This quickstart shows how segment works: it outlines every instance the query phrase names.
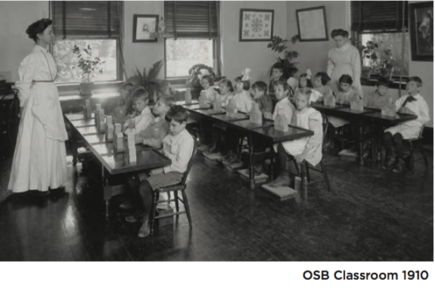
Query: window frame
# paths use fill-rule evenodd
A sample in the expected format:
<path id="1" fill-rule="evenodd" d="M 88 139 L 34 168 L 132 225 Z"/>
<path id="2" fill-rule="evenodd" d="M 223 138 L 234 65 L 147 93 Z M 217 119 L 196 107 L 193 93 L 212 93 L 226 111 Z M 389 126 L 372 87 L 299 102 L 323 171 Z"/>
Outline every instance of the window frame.
<path id="1" fill-rule="evenodd" d="M 98 36 L 94 37 L 88 36 L 68 36 L 69 40 L 116 40 L 116 61 L 117 65 L 116 74 L 116 80 L 112 80 L 102 81 L 93 82 L 95 87 L 94 91 L 105 90 L 109 87 L 117 88 L 123 81 L 123 56 L 121 52 L 121 46 L 123 34 L 124 20 L 123 14 L 124 8 L 124 4 L 122 1 L 122 8 L 120 20 L 120 35 L 116 37 L 110 38 Z M 59 93 L 60 97 L 78 93 L 80 90 L 80 82 L 65 82 L 63 83 L 56 83 Z M 49 13 L 50 17 L 53 17 L 53 10 L 51 4 L 52 1 L 49 1 Z M 53 44 L 49 44 L 49 50 L 52 55 L 53 53 Z M 55 35 L 56 39 L 62 38 L 59 36 Z"/>
<path id="2" fill-rule="evenodd" d="M 170 83 L 174 85 L 178 85 L 185 84 L 187 80 L 189 77 L 189 75 L 185 76 L 175 77 L 169 77 L 167 74 L 168 69 L 167 68 L 167 62 L 166 58 L 167 54 L 166 47 L 166 40 L 169 39 L 174 39 L 172 38 L 164 38 L 164 68 L 165 73 L 164 74 L 165 80 L 169 81 Z M 207 39 L 209 38 L 180 38 L 178 39 L 189 40 L 208 40 L 213 41 L 212 47 L 213 51 L 212 50 L 213 58 L 213 65 L 215 61 L 218 66 L 220 59 L 218 59 L 219 55 L 217 55 L 217 46 L 219 42 L 217 38 Z M 215 71 L 216 76 L 220 76 L 218 67 L 212 67 Z"/>

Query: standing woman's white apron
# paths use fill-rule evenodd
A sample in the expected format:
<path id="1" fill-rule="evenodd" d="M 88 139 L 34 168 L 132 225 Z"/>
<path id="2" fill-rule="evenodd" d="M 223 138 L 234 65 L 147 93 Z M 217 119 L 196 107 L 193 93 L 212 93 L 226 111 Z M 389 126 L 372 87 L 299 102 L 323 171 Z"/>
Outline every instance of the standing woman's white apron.
<path id="1" fill-rule="evenodd" d="M 58 188 L 65 183 L 66 175 L 66 155 L 65 142 L 67 138 L 63 116 L 59 100 L 58 91 L 54 81 L 57 73 L 56 64 L 50 53 L 43 47 L 36 45 L 33 50 L 22 62 L 19 69 L 19 81 L 15 83 L 19 91 L 20 107 L 23 107 L 18 133 L 17 141 L 15 149 L 8 188 L 14 192 L 24 192 L 31 190 L 48 191 L 49 188 L 54 189 Z"/>

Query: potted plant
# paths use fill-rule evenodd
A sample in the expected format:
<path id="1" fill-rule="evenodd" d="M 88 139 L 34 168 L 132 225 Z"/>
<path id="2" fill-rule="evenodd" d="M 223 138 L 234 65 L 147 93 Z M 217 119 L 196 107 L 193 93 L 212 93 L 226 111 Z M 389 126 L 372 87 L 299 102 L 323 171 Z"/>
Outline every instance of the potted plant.
<path id="1" fill-rule="evenodd" d="M 270 77 L 272 74 L 272 68 L 275 63 L 280 63 L 284 68 L 284 72 L 283 70 L 284 77 L 288 78 L 293 77 L 298 70 L 296 66 L 297 62 L 292 61 L 299 56 L 299 53 L 296 51 L 285 50 L 288 48 L 287 45 L 288 40 L 282 38 L 278 36 L 273 36 L 271 41 L 266 48 L 270 48 L 272 51 L 280 53 L 284 52 L 284 58 L 276 57 L 276 62 L 271 66 L 270 71 Z M 295 44 L 299 39 L 299 35 L 294 35 L 291 39 L 292 44 Z"/>
<path id="2" fill-rule="evenodd" d="M 360 45 L 361 55 L 363 62 L 362 73 L 362 77 L 366 78 L 370 78 L 370 74 L 378 74 L 383 77 L 390 79 L 394 70 L 395 59 L 392 54 L 391 49 L 383 49 L 383 41 L 377 42 L 371 40 L 367 41 L 366 45 Z"/>
<path id="3" fill-rule="evenodd" d="M 92 94 L 93 83 L 91 81 L 95 72 L 103 73 L 103 69 L 100 67 L 106 62 L 101 60 L 99 57 L 94 57 L 92 48 L 88 43 L 88 46 L 84 48 L 80 48 L 78 45 L 74 45 L 73 49 L 73 53 L 78 57 L 78 63 L 77 67 L 73 67 L 81 80 L 80 87 L 80 95 L 87 96 L 93 95 Z"/>
<path id="4" fill-rule="evenodd" d="M 186 83 L 187 89 L 190 89 L 192 96 L 193 99 L 197 99 L 200 95 L 200 91 L 203 89 L 200 83 L 201 80 L 203 76 L 207 75 L 211 75 L 212 78 L 215 79 L 216 75 L 213 68 L 208 66 L 204 64 L 196 64 L 190 68 L 188 72 L 189 75 Z"/>
<path id="5" fill-rule="evenodd" d="M 156 101 L 157 97 L 162 94 L 166 94 L 168 91 L 168 82 L 165 80 L 158 77 L 160 73 L 163 66 L 163 60 L 159 60 L 153 64 L 153 66 L 149 69 L 148 74 L 145 66 L 142 73 L 136 66 L 136 72 L 125 81 L 131 83 L 136 87 L 144 87 L 148 91 L 150 99 L 149 105 L 153 105 Z M 125 103 L 127 104 L 127 113 L 131 113 L 131 99 L 126 99 Z"/>

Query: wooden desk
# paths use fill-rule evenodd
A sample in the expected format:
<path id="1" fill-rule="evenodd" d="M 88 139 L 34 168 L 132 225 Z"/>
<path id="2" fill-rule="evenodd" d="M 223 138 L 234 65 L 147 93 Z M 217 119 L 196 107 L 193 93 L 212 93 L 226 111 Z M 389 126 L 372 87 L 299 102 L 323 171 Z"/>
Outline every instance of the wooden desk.
<path id="1" fill-rule="evenodd" d="M 73 127 L 73 164 L 76 165 L 77 161 L 77 138 L 83 139 L 86 144 L 102 165 L 102 173 L 104 196 L 106 203 L 106 217 L 108 217 L 109 200 L 115 195 L 112 187 L 108 185 L 108 180 L 110 175 L 116 175 L 164 167 L 171 164 L 171 160 L 159 152 L 150 148 L 143 147 L 136 144 L 137 161 L 133 163 L 129 162 L 127 153 L 123 152 L 114 152 L 112 143 L 106 143 L 104 139 L 104 134 L 97 134 L 96 126 L 86 126 L 78 127 L 74 125 L 88 125 L 94 121 L 94 119 L 84 119 L 83 115 L 77 114 L 66 114 L 65 119 Z M 124 137 L 124 147 L 127 147 L 127 142 Z M 106 169 L 108 173 L 105 173 Z"/>
<path id="2" fill-rule="evenodd" d="M 278 131 L 274 129 L 274 122 L 270 120 L 263 120 L 263 124 L 256 124 L 249 121 L 249 115 L 243 113 L 239 113 L 232 117 L 227 116 L 224 112 L 217 114 L 213 113 L 211 109 L 203 109 L 199 110 L 190 108 L 193 106 L 185 106 L 185 108 L 191 112 L 212 120 L 223 123 L 235 129 L 239 130 L 242 135 L 246 135 L 248 138 L 249 154 L 249 180 L 251 189 L 255 189 L 255 182 L 254 167 L 256 162 L 260 159 L 264 159 L 264 153 L 254 153 L 255 149 L 255 144 L 253 140 L 254 135 L 261 137 L 272 144 L 296 139 L 313 135 L 312 131 L 289 125 L 289 130 L 285 132 Z"/>

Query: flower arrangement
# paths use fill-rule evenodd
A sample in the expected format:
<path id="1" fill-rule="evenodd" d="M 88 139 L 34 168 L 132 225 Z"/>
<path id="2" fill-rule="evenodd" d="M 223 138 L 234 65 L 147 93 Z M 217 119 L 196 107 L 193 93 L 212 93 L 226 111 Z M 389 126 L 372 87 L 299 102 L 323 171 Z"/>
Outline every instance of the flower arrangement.
<path id="1" fill-rule="evenodd" d="M 292 61 L 299 56 L 298 52 L 294 50 L 293 51 L 287 50 L 287 44 L 285 44 L 289 41 L 278 36 L 273 36 L 271 41 L 266 48 L 270 48 L 272 51 L 280 53 L 284 52 L 284 58 L 276 57 L 276 63 L 280 63 L 284 68 L 284 75 L 288 78 L 293 76 L 298 70 L 296 66 L 297 62 Z M 299 39 L 299 35 L 294 35 L 290 40 L 294 45 Z M 270 69 L 270 77 L 272 74 L 272 70 L 273 64 Z"/>
<path id="2" fill-rule="evenodd" d="M 216 76 L 213 68 L 208 66 L 204 64 L 196 64 L 190 68 L 188 72 L 189 76 L 186 83 L 187 87 L 191 88 L 200 87 L 201 87 L 200 82 L 203 76 L 207 75 L 211 75 L 214 79 Z"/>
<path id="3" fill-rule="evenodd" d="M 391 49 L 381 48 L 384 46 L 383 41 L 377 42 L 370 40 L 364 45 L 359 44 L 359 48 L 362 55 L 361 55 L 363 63 L 366 67 L 370 67 L 370 71 L 383 77 L 390 78 L 394 68 L 393 69 L 396 59 L 393 57 Z"/>
<path id="4" fill-rule="evenodd" d="M 106 62 L 101 60 L 99 57 L 93 57 L 93 51 L 89 43 L 87 47 L 81 49 L 78 45 L 74 45 L 73 49 L 73 53 L 77 56 L 79 61 L 77 66 L 78 69 L 75 70 L 79 78 L 82 79 L 82 83 L 90 83 L 93 76 L 95 72 L 103 73 L 101 66 Z M 77 67 L 72 67 L 74 69 Z"/>

